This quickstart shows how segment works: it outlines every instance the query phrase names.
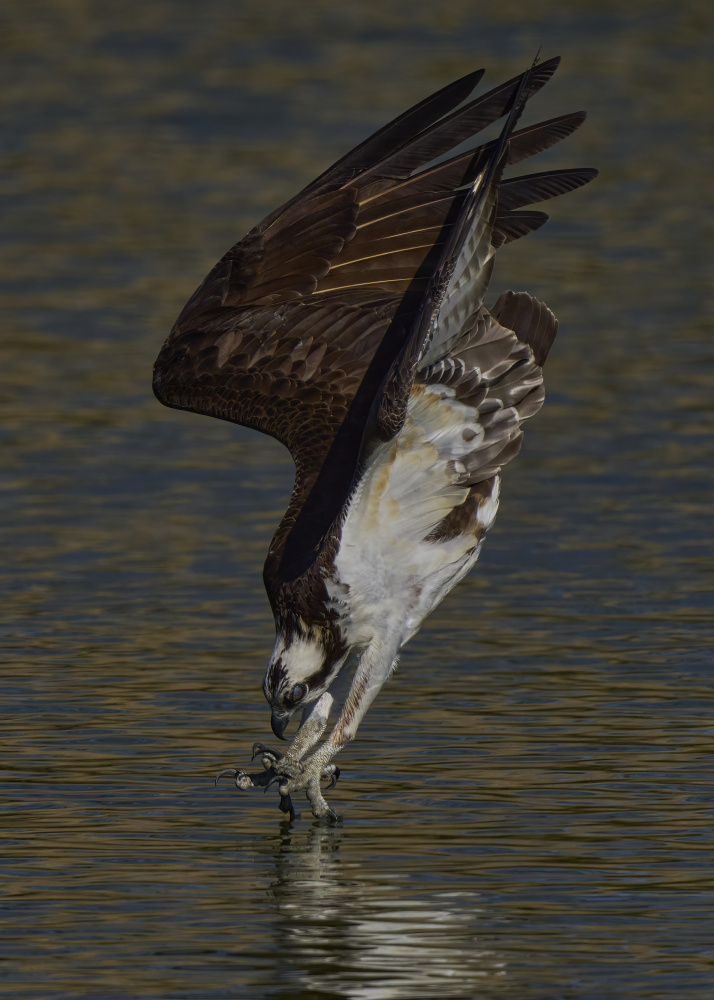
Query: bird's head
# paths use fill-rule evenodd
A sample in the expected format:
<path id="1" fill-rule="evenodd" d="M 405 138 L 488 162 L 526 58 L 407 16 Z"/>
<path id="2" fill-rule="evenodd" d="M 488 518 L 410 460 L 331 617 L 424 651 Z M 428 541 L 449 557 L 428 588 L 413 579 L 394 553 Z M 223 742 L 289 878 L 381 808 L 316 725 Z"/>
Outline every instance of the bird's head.
<path id="1" fill-rule="evenodd" d="M 344 660 L 344 650 L 329 632 L 312 629 L 304 635 L 287 638 L 279 633 L 274 650 L 263 681 L 264 694 L 271 708 L 271 726 L 275 735 L 281 739 L 286 739 L 283 734 L 292 716 L 298 709 L 302 710 L 326 691 L 338 672 Z"/>

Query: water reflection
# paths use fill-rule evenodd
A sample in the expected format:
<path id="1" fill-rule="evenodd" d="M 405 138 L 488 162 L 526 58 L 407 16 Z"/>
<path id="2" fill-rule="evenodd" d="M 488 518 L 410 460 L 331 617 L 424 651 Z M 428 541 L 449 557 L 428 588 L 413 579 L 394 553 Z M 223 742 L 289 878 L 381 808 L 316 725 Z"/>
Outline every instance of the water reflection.
<path id="1" fill-rule="evenodd" d="M 340 854 L 345 831 L 316 824 L 305 831 L 285 825 L 274 855 L 276 878 L 269 890 L 277 909 L 275 952 L 280 955 L 282 996 L 293 997 L 296 984 L 311 996 L 327 991 L 356 1000 L 411 1000 L 418 996 L 475 996 L 477 988 L 505 975 L 505 962 L 491 949 L 478 945 L 478 919 L 484 900 L 474 891 L 429 892 L 411 887 L 409 874 L 372 875 L 353 860 L 349 863 Z"/>

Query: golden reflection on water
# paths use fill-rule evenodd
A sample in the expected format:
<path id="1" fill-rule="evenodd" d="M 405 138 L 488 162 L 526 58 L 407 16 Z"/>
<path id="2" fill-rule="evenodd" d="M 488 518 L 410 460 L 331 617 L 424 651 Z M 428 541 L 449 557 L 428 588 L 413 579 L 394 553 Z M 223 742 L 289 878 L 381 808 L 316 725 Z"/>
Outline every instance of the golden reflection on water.
<path id="1" fill-rule="evenodd" d="M 714 375 L 710 264 L 710 7 L 694 0 L 675 5 L 500 2 L 310 4 L 161 1 L 118 5 L 57 0 L 3 10 L 0 157 L 0 366 L 3 663 L 0 676 L 4 777 L 0 899 L 0 979 L 15 997 L 349 998 L 435 997 L 699 1000 L 712 992 L 711 916 Z M 600 166 L 599 183 L 554 204 L 549 227 L 503 252 L 493 288 L 528 288 L 551 304 L 562 323 L 547 375 L 548 401 L 504 483 L 502 512 L 476 572 L 452 594 L 414 641 L 341 762 L 344 777 L 332 795 L 344 824 L 282 826 L 274 798 L 211 784 L 220 766 L 246 763 L 251 744 L 270 735 L 260 681 L 273 636 L 260 567 L 291 487 L 292 464 L 280 446 L 251 432 L 160 408 L 150 393 L 151 363 L 176 313 L 208 268 L 243 231 L 387 117 L 478 63 L 493 81 L 522 69 L 543 42 L 546 56 L 562 51 L 564 64 L 533 110 L 544 118 L 585 106 L 589 123 L 545 164 Z"/>

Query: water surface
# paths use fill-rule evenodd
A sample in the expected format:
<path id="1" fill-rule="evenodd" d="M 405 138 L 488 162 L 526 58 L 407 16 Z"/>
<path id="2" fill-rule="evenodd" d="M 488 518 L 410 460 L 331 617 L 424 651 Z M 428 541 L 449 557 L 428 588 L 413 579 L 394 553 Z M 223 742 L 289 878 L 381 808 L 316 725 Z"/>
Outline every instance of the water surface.
<path id="1" fill-rule="evenodd" d="M 704 3 L 484 3 L 204 3 L 59 1 L 18 5 L 3 14 L 0 161 L 1 456 L 3 809 L 0 895 L 0 980 L 7 995 L 20 998 L 468 998 L 705 1000 L 714 984 L 712 838 L 714 336 L 711 323 L 712 17 Z M 501 513 L 478 567 L 427 622 L 340 761 L 344 777 L 330 798 L 343 820 L 334 828 L 314 823 L 307 809 L 292 829 L 282 820 L 274 797 L 211 784 L 219 767 L 246 763 L 253 740 L 269 738 L 269 715 L 259 686 L 273 636 L 260 568 L 292 483 L 292 465 L 281 446 L 253 432 L 159 407 L 150 392 L 151 363 L 182 304 L 215 260 L 252 224 L 390 116 L 464 72 L 485 64 L 490 84 L 524 68 L 540 45 L 565 61 L 531 111 L 543 118 L 586 107 L 588 126 L 543 159 L 548 166 L 598 165 L 599 182 L 554 203 L 549 226 L 501 253 L 492 291 L 526 288 L 549 302 L 562 324 L 547 370 L 548 403 L 527 430 L 524 451 L 505 475 Z"/>

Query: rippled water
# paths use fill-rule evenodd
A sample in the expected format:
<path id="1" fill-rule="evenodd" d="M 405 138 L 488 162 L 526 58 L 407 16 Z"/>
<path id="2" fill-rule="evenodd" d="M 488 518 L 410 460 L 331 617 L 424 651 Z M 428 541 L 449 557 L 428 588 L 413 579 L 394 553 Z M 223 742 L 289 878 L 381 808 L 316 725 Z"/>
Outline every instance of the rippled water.
<path id="1" fill-rule="evenodd" d="M 2 878 L 0 882 L 0 983 L 8 996 L 34 998 L 478 998 L 699 1000 L 714 986 L 713 570 L 714 334 L 712 327 L 712 16 L 706 3 L 440 3 L 125 2 L 58 0 L 5 8 L 1 16 L 0 254 L 2 523 Z M 554 307 L 562 327 L 547 370 L 548 400 L 505 478 L 501 513 L 476 572 L 450 595 L 409 648 L 341 762 L 344 777 L 330 798 L 344 819 L 332 829 L 304 817 L 290 830 L 270 797 L 212 785 L 217 768 L 246 761 L 250 744 L 270 734 L 260 683 L 273 632 L 259 570 L 291 486 L 291 463 L 279 445 L 242 429 L 161 408 L 150 393 L 150 364 L 181 305 L 216 258 L 253 223 L 386 118 L 463 72 L 485 64 L 491 83 L 524 68 L 540 44 L 565 64 L 532 108 L 540 117 L 589 108 L 588 125 L 545 163 L 601 167 L 599 182 L 554 204 L 549 227 L 501 253 L 493 290 L 528 288 Z"/>

